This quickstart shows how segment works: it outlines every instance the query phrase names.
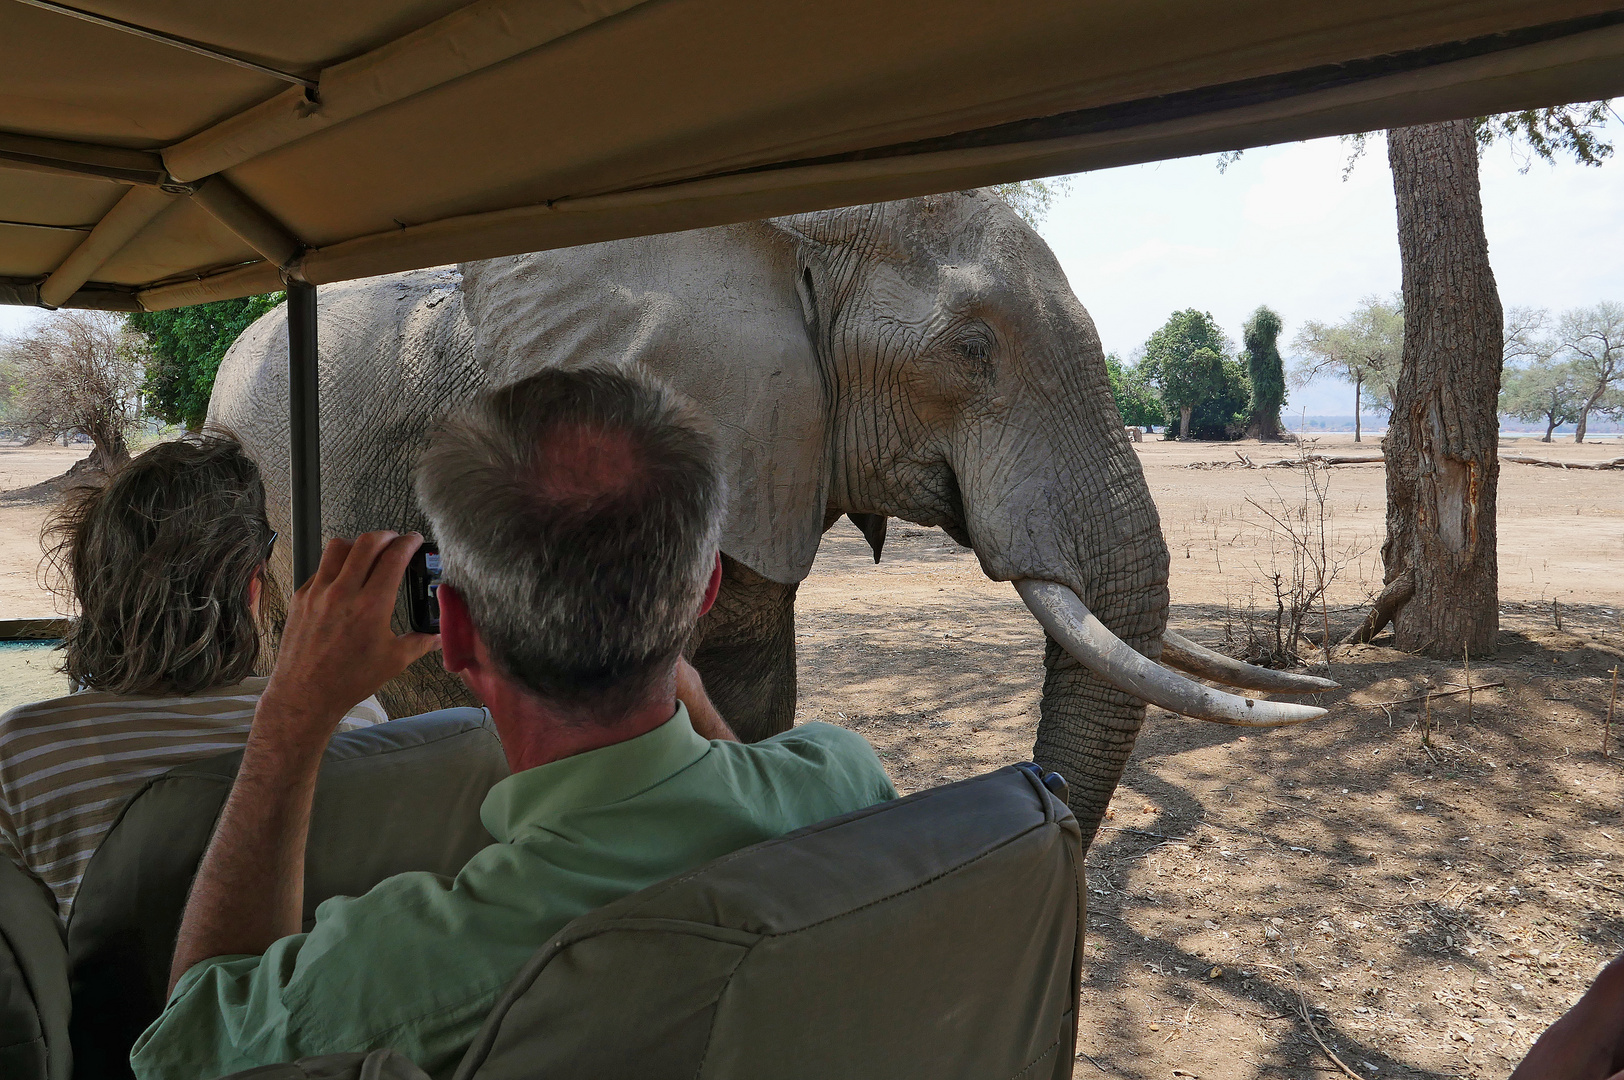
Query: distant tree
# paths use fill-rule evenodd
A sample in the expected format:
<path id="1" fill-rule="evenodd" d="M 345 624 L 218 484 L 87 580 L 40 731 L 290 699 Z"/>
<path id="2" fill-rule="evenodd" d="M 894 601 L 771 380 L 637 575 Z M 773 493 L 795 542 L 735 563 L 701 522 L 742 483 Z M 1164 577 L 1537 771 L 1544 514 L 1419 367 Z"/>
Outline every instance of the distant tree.
<path id="1" fill-rule="evenodd" d="M 145 344 L 116 314 L 96 311 L 64 310 L 53 313 L 21 336 L 4 344 L 5 364 L 13 386 L 9 404 L 11 426 L 24 437 L 38 441 L 71 436 L 87 436 L 94 445 L 87 466 L 104 470 L 124 463 L 129 457 L 126 439 L 140 419 L 140 392 L 144 376 Z"/>
<path id="2" fill-rule="evenodd" d="M 1282 318 L 1267 306 L 1260 306 L 1243 327 L 1244 354 L 1251 391 L 1251 403 L 1247 426 L 1248 435 L 1261 440 L 1273 441 L 1281 439 L 1280 411 L 1286 400 L 1286 388 L 1283 364 L 1277 345 L 1283 326 Z"/>
<path id="3" fill-rule="evenodd" d="M 1127 365 L 1116 353 L 1110 353 L 1105 357 L 1113 398 L 1125 425 L 1149 428 L 1167 424 L 1167 415 L 1154 390 L 1146 380 L 1140 367 Z"/>
<path id="4" fill-rule="evenodd" d="M 1292 372 L 1292 384 L 1301 387 L 1320 374 L 1330 374 L 1354 385 L 1355 441 L 1362 441 L 1361 415 L 1366 404 L 1382 414 L 1391 409 L 1392 396 L 1400 368 L 1403 342 L 1403 308 L 1401 299 L 1384 300 L 1367 295 L 1348 318 L 1336 324 L 1307 321 L 1294 338 L 1292 348 L 1299 358 Z"/>
<path id="5" fill-rule="evenodd" d="M 1187 309 L 1175 313 L 1147 340 L 1139 367 L 1145 378 L 1156 390 L 1170 417 L 1176 412 L 1179 416 L 1179 438 L 1193 438 L 1191 422 L 1196 407 L 1209 400 L 1223 397 L 1232 388 L 1223 364 L 1233 347 L 1209 314 Z"/>
<path id="6" fill-rule="evenodd" d="M 1557 332 L 1562 356 L 1571 367 L 1577 388 L 1583 396 L 1576 421 L 1575 442 L 1583 444 L 1591 412 L 1619 412 L 1619 397 L 1615 388 L 1624 382 L 1624 304 L 1604 302 L 1592 307 L 1574 309 L 1563 313 Z"/>
<path id="7" fill-rule="evenodd" d="M 160 311 L 127 315 L 128 324 L 146 339 L 151 355 L 146 386 L 149 410 L 166 422 L 182 424 L 195 431 L 204 423 L 216 373 L 225 351 L 250 324 L 283 301 L 283 292 Z"/>
<path id="8" fill-rule="evenodd" d="M 1191 414 L 1189 424 L 1190 437 L 1199 440 L 1221 440 L 1241 438 L 1246 432 L 1253 395 L 1245 364 L 1235 359 L 1224 357 L 1219 361 L 1220 373 L 1216 391 L 1197 404 Z"/>
<path id="9" fill-rule="evenodd" d="M 1507 312 L 1503 351 L 1504 356 L 1499 407 L 1501 414 L 1529 422 L 1542 421 L 1547 425 L 1542 441 L 1551 443 L 1556 427 L 1577 421 L 1583 395 L 1575 380 L 1572 366 L 1560 358 L 1561 342 L 1552 331 L 1549 313 L 1541 309 L 1517 308 Z"/>
<path id="10" fill-rule="evenodd" d="M 1503 373 L 1500 400 L 1500 413 L 1528 421 L 1544 421 L 1547 426 L 1541 441 L 1549 443 L 1553 440 L 1553 433 L 1558 426 L 1575 422 L 1579 419 L 1584 395 L 1576 383 L 1572 364 L 1546 357 L 1517 368 L 1507 368 Z"/>
<path id="11" fill-rule="evenodd" d="M 986 189 L 1007 202 L 1016 213 L 1035 229 L 1040 227 L 1046 219 L 1054 199 L 1068 194 L 1072 181 L 1068 175 L 1048 178 L 993 185 Z"/>

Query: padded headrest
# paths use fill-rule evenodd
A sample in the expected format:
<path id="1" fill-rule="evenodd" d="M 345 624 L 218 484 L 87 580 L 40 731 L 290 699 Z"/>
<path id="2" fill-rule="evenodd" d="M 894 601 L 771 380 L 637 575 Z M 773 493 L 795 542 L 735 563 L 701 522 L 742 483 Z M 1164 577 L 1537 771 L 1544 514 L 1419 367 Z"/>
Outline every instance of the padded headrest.
<path id="1" fill-rule="evenodd" d="M 741 851 L 619 901 L 571 923 L 527 965 L 493 1013 L 456 1073 L 457 1080 L 516 1080 L 523 1078 L 817 1078 L 982 1076 L 1039 1079 L 1071 1076 L 1084 913 L 1081 836 L 1071 812 L 1023 769 L 1007 769 L 840 817 Z"/>
<path id="2" fill-rule="evenodd" d="M 67 975 L 66 952 L 53 898 L 48 889 L 0 855 L 0 1076 L 10 1080 L 70 1080 L 71 1058 L 68 1027 L 71 1007 Z"/>
<path id="3" fill-rule="evenodd" d="M 134 1040 L 163 1009 L 174 943 L 189 887 L 240 764 L 241 751 L 176 768 L 146 784 L 131 800 L 88 865 L 69 919 L 67 939 L 74 1012 L 72 1023 L 76 1080 L 129 1077 L 128 1054 Z M 334 895 L 361 895 L 386 877 L 421 869 L 453 877 L 474 853 L 492 842 L 478 815 L 488 789 L 509 774 L 495 730 L 483 709 L 463 708 L 341 733 L 331 739 L 318 780 L 306 857 L 304 918 L 308 926 L 318 903 Z"/>

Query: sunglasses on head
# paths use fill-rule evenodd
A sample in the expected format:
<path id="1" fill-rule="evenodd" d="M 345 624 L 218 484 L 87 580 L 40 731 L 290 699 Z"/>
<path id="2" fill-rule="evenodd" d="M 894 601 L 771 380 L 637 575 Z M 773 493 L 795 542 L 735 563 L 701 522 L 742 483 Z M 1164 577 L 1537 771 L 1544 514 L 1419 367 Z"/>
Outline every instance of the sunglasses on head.
<path id="1" fill-rule="evenodd" d="M 261 562 L 269 562 L 279 535 L 277 531 L 273 530 L 270 535 L 264 546 Z"/>

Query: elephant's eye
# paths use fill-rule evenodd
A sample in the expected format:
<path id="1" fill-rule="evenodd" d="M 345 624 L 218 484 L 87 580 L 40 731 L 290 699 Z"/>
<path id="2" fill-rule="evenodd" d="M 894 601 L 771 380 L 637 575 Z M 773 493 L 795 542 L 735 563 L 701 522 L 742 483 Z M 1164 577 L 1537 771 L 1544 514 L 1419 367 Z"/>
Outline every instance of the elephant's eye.
<path id="1" fill-rule="evenodd" d="M 957 352 L 967 360 L 977 365 L 985 365 L 989 363 L 993 347 L 992 337 L 984 327 L 970 327 L 963 330 L 955 336 L 954 345 Z"/>

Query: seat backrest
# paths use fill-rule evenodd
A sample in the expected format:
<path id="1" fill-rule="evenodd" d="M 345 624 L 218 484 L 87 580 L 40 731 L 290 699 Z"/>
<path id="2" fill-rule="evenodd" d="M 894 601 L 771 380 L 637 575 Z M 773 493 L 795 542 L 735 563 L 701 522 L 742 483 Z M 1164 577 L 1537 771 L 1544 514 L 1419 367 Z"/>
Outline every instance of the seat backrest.
<path id="1" fill-rule="evenodd" d="M 576 919 L 530 961 L 489 1018 L 456 1072 L 456 1080 L 703 1078 L 707 1080 L 968 1076 L 1046 1080 L 1072 1076 L 1084 913 L 1082 852 L 1079 829 L 1069 810 L 1023 769 L 1009 768 L 850 814 L 735 853 Z"/>
<path id="2" fill-rule="evenodd" d="M 146 784 L 130 801 L 88 865 L 67 926 L 68 963 L 73 999 L 72 1035 L 75 1080 L 129 1078 L 128 1053 L 135 1040 L 163 1009 L 173 948 L 190 885 L 240 763 L 241 751 L 176 768 Z M 318 781 L 306 857 L 304 918 L 308 926 L 318 903 L 334 895 L 360 895 L 388 876 L 416 869 L 454 876 L 474 853 L 493 841 L 480 822 L 479 808 L 490 788 L 509 773 L 501 747 L 484 709 L 455 709 L 336 734 L 326 752 Z"/>
<path id="3" fill-rule="evenodd" d="M 0 855 L 0 1076 L 10 1080 L 69 1080 L 71 1073 L 69 1034 L 70 1001 L 65 947 L 52 893 L 6 858 Z"/>

